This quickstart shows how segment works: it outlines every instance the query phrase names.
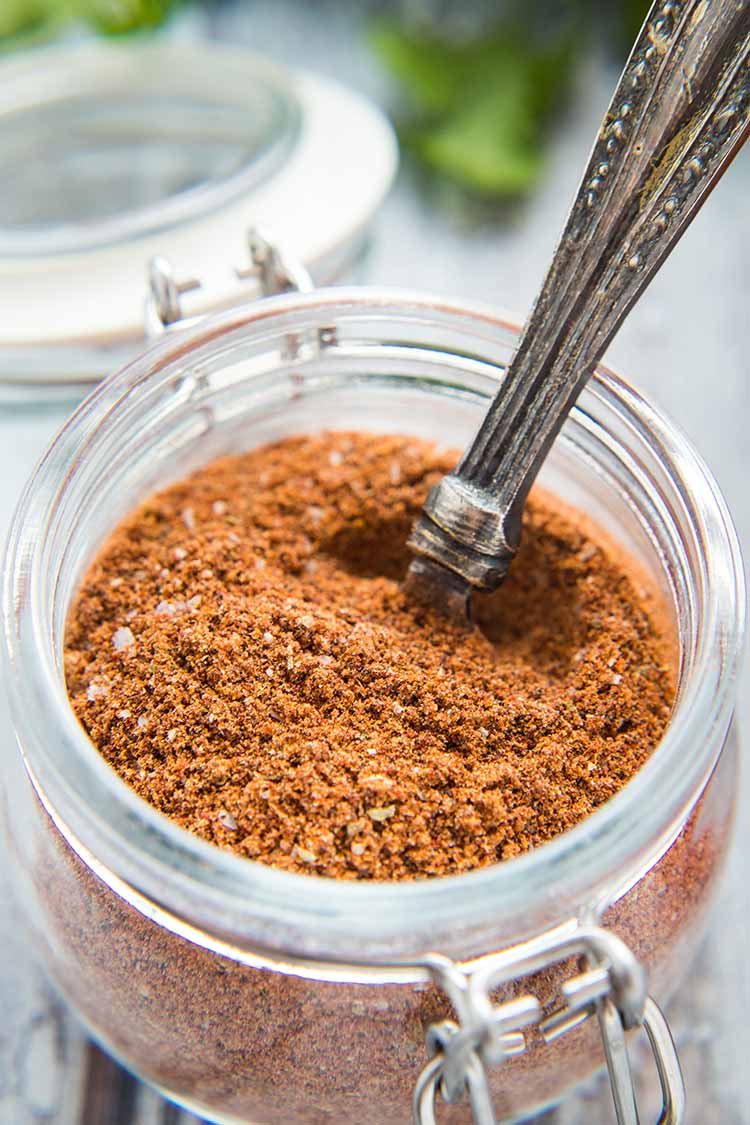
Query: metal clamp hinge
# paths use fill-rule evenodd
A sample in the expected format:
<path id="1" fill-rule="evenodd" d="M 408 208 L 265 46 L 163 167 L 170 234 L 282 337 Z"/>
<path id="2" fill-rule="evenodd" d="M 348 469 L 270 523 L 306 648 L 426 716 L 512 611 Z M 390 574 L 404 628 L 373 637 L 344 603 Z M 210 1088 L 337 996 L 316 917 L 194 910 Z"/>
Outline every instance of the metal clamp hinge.
<path id="1" fill-rule="evenodd" d="M 426 1035 L 430 1059 L 418 1078 L 413 1099 L 414 1125 L 436 1125 L 435 1108 L 438 1094 L 450 1104 L 468 1097 L 475 1125 L 496 1125 L 487 1069 L 525 1051 L 525 1029 L 535 1026 L 548 1043 L 595 1015 L 600 1028 L 618 1125 L 638 1125 L 639 1120 L 624 1031 L 641 1027 L 647 1032 L 661 1086 L 662 1108 L 657 1125 L 679 1125 L 684 1121 L 685 1095 L 681 1070 L 667 1022 L 655 1002 L 647 994 L 646 973 L 621 939 L 598 927 L 577 925 L 560 929 L 483 958 L 468 973 L 442 955 L 429 954 L 424 963 L 436 984 L 447 994 L 458 1018 L 431 1025 Z M 580 958 L 581 971 L 565 982 L 560 990 L 561 1005 L 546 1016 L 539 999 L 530 994 L 494 1004 L 491 995 L 500 987 L 573 957 Z"/>
<path id="2" fill-rule="evenodd" d="M 239 281 L 257 277 L 263 297 L 289 292 L 310 292 L 315 286 L 305 267 L 283 255 L 278 246 L 257 228 L 252 228 L 247 235 L 249 263 L 235 268 L 235 275 Z M 173 325 L 194 322 L 198 317 L 184 318 L 181 299 L 183 294 L 200 289 L 203 283 L 197 278 L 177 280 L 172 264 L 165 257 L 157 256 L 150 260 L 148 270 L 148 291 L 145 307 L 145 329 L 150 338 L 159 337 Z M 285 341 L 284 359 L 296 359 L 300 352 L 303 342 L 297 334 L 289 334 Z M 335 343 L 335 332 L 332 328 L 319 331 L 316 346 Z"/>

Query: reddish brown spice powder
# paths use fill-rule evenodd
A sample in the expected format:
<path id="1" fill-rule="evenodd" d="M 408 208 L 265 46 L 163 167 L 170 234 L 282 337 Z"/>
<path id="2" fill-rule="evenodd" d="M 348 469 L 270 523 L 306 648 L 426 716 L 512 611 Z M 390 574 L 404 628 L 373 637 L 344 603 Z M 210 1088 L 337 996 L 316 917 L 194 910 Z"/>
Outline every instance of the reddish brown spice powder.
<path id="1" fill-rule="evenodd" d="M 352 1121 L 390 1125 L 409 1125 L 413 1086 L 426 1061 L 425 1032 L 432 1022 L 457 1016 L 434 986 L 334 983 L 303 979 L 283 970 L 256 969 L 188 941 L 138 911 L 109 888 L 73 852 L 37 806 L 41 827 L 33 875 L 40 911 L 33 914 L 37 941 L 61 988 L 104 1042 L 138 1072 L 207 1115 L 274 1125 L 351 1125 Z M 603 917 L 602 924 L 620 934 L 650 973 L 650 991 L 663 1004 L 685 973 L 703 929 L 725 857 L 731 825 L 728 793 L 736 784 L 736 752 L 725 754 L 706 794 L 669 850 Z M 488 1071 L 497 1117 L 514 1117 L 553 1100 L 604 1062 L 595 1019 L 588 1021 L 549 1044 L 532 1028 L 526 1053 Z M 558 1005 L 561 983 L 576 967 L 564 964 L 509 986 L 502 999 L 533 993 L 551 1011 Z M 471 1112 L 466 1104 L 439 1107 L 441 1125 L 471 1125 Z M 589 1108 L 593 1120 L 611 1113 L 608 1094 Z M 656 1119 L 657 1111 L 644 1107 L 644 1120 Z"/>
<path id="2" fill-rule="evenodd" d="M 666 728 L 674 682 L 653 596 L 589 521 L 550 496 L 536 492 L 527 506 L 522 550 L 501 591 L 477 602 L 477 626 L 469 633 L 409 599 L 400 584 L 408 564 L 407 534 L 430 486 L 456 463 L 456 454 L 410 437 L 330 433 L 289 439 L 214 463 L 150 499 L 117 529 L 86 576 L 70 616 L 66 645 L 67 682 L 74 711 L 105 758 L 138 793 L 185 828 L 227 849 L 278 867 L 342 878 L 404 879 L 465 871 L 516 855 L 571 827 L 619 790 L 646 760 Z"/>

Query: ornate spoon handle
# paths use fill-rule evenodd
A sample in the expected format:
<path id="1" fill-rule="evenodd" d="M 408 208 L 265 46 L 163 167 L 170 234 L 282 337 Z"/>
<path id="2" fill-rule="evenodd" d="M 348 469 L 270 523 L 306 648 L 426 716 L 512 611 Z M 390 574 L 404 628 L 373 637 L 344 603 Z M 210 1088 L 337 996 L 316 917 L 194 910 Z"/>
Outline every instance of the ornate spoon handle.
<path id="1" fill-rule="evenodd" d="M 750 130 L 750 2 L 746 0 L 658 0 L 651 8 L 606 114 L 555 255 L 504 380 L 472 444 L 456 469 L 431 490 L 409 543 L 415 553 L 410 580 L 466 598 L 471 587 L 489 590 L 500 584 L 519 545 L 522 511 L 529 489 L 579 392 L 625 317 L 690 223 Z"/>

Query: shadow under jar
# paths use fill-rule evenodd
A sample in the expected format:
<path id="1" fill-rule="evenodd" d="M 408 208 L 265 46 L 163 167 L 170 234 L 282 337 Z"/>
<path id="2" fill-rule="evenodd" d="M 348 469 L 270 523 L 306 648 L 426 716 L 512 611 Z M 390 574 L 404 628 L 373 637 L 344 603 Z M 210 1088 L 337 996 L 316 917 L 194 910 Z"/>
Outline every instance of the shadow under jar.
<path id="1" fill-rule="evenodd" d="M 667 733 L 645 766 L 619 794 L 574 829 L 523 856 L 469 874 L 407 883 L 347 883 L 278 871 L 219 850 L 180 829 L 138 798 L 96 753 L 67 701 L 62 656 L 65 619 L 78 583 L 108 532 L 147 495 L 216 457 L 297 433 L 339 428 L 412 433 L 461 448 L 473 434 L 515 345 L 516 327 L 488 310 L 393 290 L 343 289 L 273 298 L 174 332 L 96 390 L 61 431 L 27 487 L 14 521 L 5 572 L 5 639 L 7 674 L 20 753 L 3 755 L 5 813 L 19 894 L 50 974 L 99 1040 L 127 1066 L 177 1101 L 218 1122 L 301 1123 L 408 1122 L 414 1086 L 427 1060 L 425 1032 L 432 1023 L 457 1016 L 425 954 L 432 950 L 471 970 L 479 959 L 551 931 L 564 937 L 593 926 L 619 936 L 649 975 L 649 992 L 663 1004 L 681 983 L 703 929 L 730 836 L 737 755 L 730 731 L 744 618 L 744 593 L 738 544 L 724 502 L 701 461 L 677 429 L 617 377 L 602 370 L 589 382 L 543 469 L 542 484 L 589 515 L 627 552 L 662 595 L 677 651 L 677 696 Z M 596 1018 L 589 1018 L 547 1043 L 536 1026 L 525 1030 L 526 1050 L 487 1069 L 498 1119 L 522 1117 L 557 1100 L 604 1061 Z M 495 1004 L 531 994 L 550 1012 L 561 1006 L 561 985 L 582 970 L 576 959 L 551 957 L 549 966 L 493 991 Z M 466 1100 L 440 1109 L 441 1122 L 471 1121 Z"/>

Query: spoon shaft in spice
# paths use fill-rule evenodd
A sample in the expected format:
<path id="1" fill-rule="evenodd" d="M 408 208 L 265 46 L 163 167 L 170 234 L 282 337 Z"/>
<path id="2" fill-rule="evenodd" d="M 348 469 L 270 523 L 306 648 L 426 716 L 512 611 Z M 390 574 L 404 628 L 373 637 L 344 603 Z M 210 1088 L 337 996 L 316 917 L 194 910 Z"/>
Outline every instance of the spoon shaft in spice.
<path id="1" fill-rule="evenodd" d="M 524 504 L 532 484 L 576 398 L 633 304 L 651 281 L 746 138 L 750 124 L 750 0 L 656 0 L 642 28 L 595 141 L 593 151 L 553 259 L 514 356 L 475 439 L 457 467 L 432 489 L 408 541 L 414 555 L 406 585 L 412 593 L 454 616 L 468 616 L 471 590 L 492 590 L 502 582 L 519 545 Z"/>

